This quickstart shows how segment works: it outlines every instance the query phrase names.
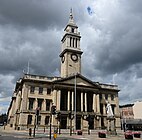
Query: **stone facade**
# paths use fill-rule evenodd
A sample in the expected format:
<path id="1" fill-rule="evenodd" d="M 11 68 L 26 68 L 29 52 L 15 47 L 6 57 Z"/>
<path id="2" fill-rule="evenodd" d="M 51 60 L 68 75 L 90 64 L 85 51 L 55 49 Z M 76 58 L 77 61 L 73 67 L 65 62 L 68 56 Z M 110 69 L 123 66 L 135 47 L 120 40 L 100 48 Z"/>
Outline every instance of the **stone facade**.
<path id="1" fill-rule="evenodd" d="M 72 12 L 70 14 L 69 22 L 65 28 L 65 33 L 62 39 L 62 47 L 60 56 L 61 60 L 61 77 L 53 77 L 43 76 L 28 74 L 24 74 L 24 76 L 17 81 L 14 93 L 13 94 L 10 106 L 8 110 L 8 124 L 12 127 L 16 129 L 26 129 L 30 127 L 34 127 L 36 122 L 39 128 L 49 128 L 50 122 L 50 118 L 52 117 L 51 123 L 53 127 L 60 129 L 82 130 L 85 131 L 89 129 L 102 129 L 107 128 L 108 123 L 107 118 L 106 110 L 107 100 L 111 104 L 115 119 L 115 123 L 116 129 L 120 128 L 120 124 L 119 101 L 118 94 L 119 90 L 117 85 L 102 84 L 98 82 L 94 82 L 81 75 L 81 58 L 82 52 L 80 48 L 80 33 L 78 32 L 78 28 L 73 19 Z M 54 104 L 56 107 L 56 115 L 52 115 L 51 114 L 51 108 Z M 37 110 L 39 110 L 38 121 L 36 116 Z"/>

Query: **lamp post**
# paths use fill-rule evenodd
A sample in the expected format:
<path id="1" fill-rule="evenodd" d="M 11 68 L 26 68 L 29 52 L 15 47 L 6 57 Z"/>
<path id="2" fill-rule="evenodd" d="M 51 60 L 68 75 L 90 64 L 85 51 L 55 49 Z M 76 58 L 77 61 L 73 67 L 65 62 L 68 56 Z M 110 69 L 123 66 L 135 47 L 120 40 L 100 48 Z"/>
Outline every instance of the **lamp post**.
<path id="1" fill-rule="evenodd" d="M 73 116 L 72 111 L 70 112 L 69 112 L 68 116 L 69 114 L 70 124 L 70 137 L 72 134 L 72 121 L 74 117 L 74 114 Z"/>
<path id="2" fill-rule="evenodd" d="M 75 103 L 74 104 L 75 108 L 74 106 L 75 110 L 74 108 L 74 120 L 75 118 L 74 130 L 76 133 L 76 68 L 71 65 L 68 65 L 71 67 L 75 69 L 75 75 L 74 73 L 75 78 L 74 83 L 74 95 L 75 93 L 74 98 L 75 102 L 74 100 Z"/>

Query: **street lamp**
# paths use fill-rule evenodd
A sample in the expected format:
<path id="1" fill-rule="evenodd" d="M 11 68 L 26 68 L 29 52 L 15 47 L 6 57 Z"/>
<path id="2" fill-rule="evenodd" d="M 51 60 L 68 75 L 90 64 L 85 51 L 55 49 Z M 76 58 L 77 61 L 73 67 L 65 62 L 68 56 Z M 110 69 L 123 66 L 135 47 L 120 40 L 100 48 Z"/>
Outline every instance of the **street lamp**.
<path id="1" fill-rule="evenodd" d="M 75 69 L 74 77 L 75 75 L 74 87 L 75 99 L 74 97 L 75 102 L 75 106 L 74 115 L 75 122 L 74 126 L 74 130 L 76 133 L 76 68 L 71 65 L 68 65 L 71 67 Z"/>

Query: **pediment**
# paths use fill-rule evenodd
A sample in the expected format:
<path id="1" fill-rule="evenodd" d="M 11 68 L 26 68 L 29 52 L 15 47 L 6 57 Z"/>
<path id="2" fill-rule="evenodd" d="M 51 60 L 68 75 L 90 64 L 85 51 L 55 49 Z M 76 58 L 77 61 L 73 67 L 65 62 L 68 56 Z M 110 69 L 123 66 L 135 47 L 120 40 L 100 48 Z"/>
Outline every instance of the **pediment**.
<path id="1" fill-rule="evenodd" d="M 94 83 L 90 80 L 83 76 L 79 74 L 77 74 L 76 77 L 76 85 L 79 86 L 83 86 L 95 88 L 99 88 L 99 84 L 98 86 L 96 83 Z M 56 83 L 61 83 L 59 84 L 63 83 L 61 84 L 74 85 L 75 83 L 75 76 L 69 76 L 71 77 L 63 78 L 61 79 L 56 81 Z"/>

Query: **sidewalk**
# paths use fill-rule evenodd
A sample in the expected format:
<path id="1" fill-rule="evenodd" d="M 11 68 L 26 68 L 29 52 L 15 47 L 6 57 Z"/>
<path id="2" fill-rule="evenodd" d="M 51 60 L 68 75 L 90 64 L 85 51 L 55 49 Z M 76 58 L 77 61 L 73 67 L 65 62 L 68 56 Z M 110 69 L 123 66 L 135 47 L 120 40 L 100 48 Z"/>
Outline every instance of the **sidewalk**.
<path id="1" fill-rule="evenodd" d="M 99 138 L 98 135 L 99 130 L 97 131 L 92 131 L 94 132 L 89 135 L 87 133 L 81 134 L 83 135 L 78 135 L 72 134 L 72 136 L 71 136 L 68 134 L 57 134 L 57 138 L 56 140 L 60 139 L 61 140 L 67 140 L 68 138 L 73 139 L 77 139 L 92 140 L 125 140 L 124 133 L 123 131 L 117 131 L 117 135 L 106 135 L 106 138 Z M 13 130 L 13 129 L 9 127 L 5 127 L 5 131 L 3 126 L 2 128 L 1 126 L 0 131 L 0 135 L 10 135 L 10 134 L 16 137 L 21 138 L 31 139 L 40 140 L 38 139 L 43 140 L 48 140 L 49 136 L 49 131 L 44 133 L 45 132 L 38 130 L 40 131 L 36 131 L 36 135 L 37 136 L 33 137 L 33 133 L 31 137 L 30 138 L 28 130 Z M 135 137 L 132 139 L 137 140 L 142 140 L 142 138 L 135 138 Z M 53 135 L 52 138 L 53 140 Z"/>

